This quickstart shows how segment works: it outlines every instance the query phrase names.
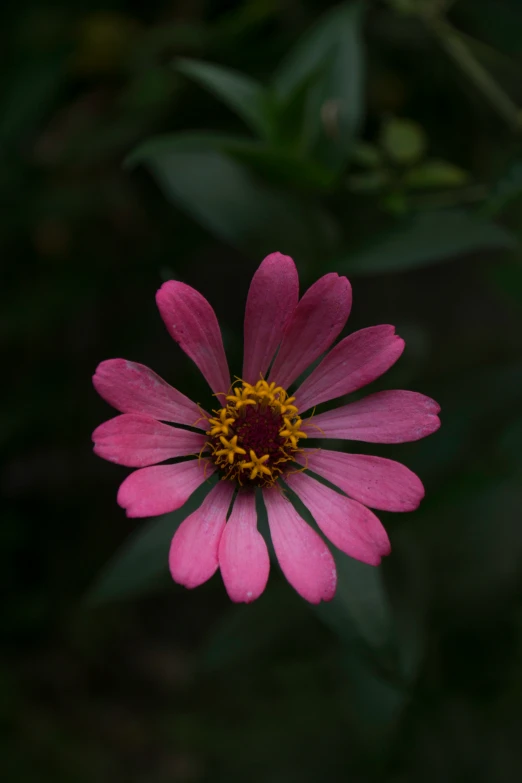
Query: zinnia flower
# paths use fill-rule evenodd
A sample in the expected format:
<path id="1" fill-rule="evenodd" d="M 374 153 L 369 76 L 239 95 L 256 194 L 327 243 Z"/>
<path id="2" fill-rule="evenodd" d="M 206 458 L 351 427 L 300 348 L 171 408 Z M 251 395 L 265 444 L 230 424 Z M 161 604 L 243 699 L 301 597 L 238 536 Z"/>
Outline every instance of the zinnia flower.
<path id="1" fill-rule="evenodd" d="M 264 259 L 250 283 L 244 323 L 244 359 L 241 379 L 231 381 L 217 318 L 209 302 L 193 288 L 177 280 L 164 283 L 156 295 L 158 309 L 171 336 L 197 365 L 219 403 L 209 414 L 145 366 L 118 358 L 100 363 L 93 381 L 99 395 L 122 413 L 97 428 L 93 435 L 95 454 L 113 462 L 138 469 L 120 485 L 117 499 L 129 517 L 151 517 L 179 509 L 194 491 L 214 473 L 221 479 L 211 488 L 201 506 L 181 523 L 172 540 L 169 562 L 173 580 L 191 589 L 207 581 L 219 567 L 229 597 L 236 602 L 252 602 L 263 592 L 269 576 L 269 557 L 266 542 L 257 529 L 256 488 L 261 490 L 275 553 L 285 577 L 301 596 L 313 603 L 332 599 L 337 585 L 334 558 L 321 536 L 304 521 L 289 498 L 295 494 L 308 509 L 325 537 L 350 557 L 375 566 L 390 552 L 390 541 L 381 523 L 368 507 L 390 511 L 415 510 L 425 493 L 420 479 L 402 464 L 383 458 L 314 448 L 311 442 L 318 437 L 376 443 L 398 443 L 417 440 L 439 429 L 439 407 L 434 400 L 413 391 L 383 391 L 315 416 L 316 406 L 357 390 L 379 377 L 398 360 L 405 343 L 388 324 L 366 328 L 341 339 L 293 392 L 288 391 L 303 372 L 332 346 L 346 323 L 352 306 L 349 280 L 334 273 L 323 276 L 298 300 L 298 273 L 292 258 L 275 252 Z M 168 464 L 156 464 L 182 457 L 190 458 Z M 316 478 L 325 478 L 337 491 Z"/>

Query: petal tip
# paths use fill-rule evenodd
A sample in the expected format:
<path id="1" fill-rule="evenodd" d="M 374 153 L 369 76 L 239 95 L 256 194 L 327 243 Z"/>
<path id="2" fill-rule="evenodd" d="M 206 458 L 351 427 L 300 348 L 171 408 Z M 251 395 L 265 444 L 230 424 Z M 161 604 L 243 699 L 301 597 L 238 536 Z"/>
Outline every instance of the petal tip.
<path id="1" fill-rule="evenodd" d="M 296 268 L 295 263 L 292 257 L 288 255 L 284 254 L 279 251 L 274 251 L 266 256 L 261 263 L 260 266 L 275 263 L 283 263 L 289 266 Z"/>
<path id="2" fill-rule="evenodd" d="M 318 596 L 315 596 L 305 599 L 310 603 L 314 605 L 318 605 L 322 603 L 330 603 L 334 599 L 336 592 L 337 582 L 337 578 L 335 578 L 335 582 L 332 588 L 323 592 L 323 593 Z"/>
<path id="3" fill-rule="evenodd" d="M 93 444 L 93 453 L 97 456 L 103 459 L 108 459 L 103 453 L 103 449 L 100 444 L 100 443 L 95 440 L 95 434 L 94 432 L 92 436 Z"/>
<path id="4" fill-rule="evenodd" d="M 441 412 L 441 407 L 439 403 L 434 399 L 426 395 L 423 395 L 419 393 L 413 393 L 418 395 L 419 397 L 423 397 L 426 411 L 430 414 L 436 416 Z"/>
<path id="5" fill-rule="evenodd" d="M 185 296 L 189 291 L 197 293 L 192 287 L 185 283 L 175 280 L 166 280 L 156 292 L 155 297 L 156 304 L 163 318 L 162 308 L 169 306 L 171 297 L 176 296 Z"/>
<path id="6" fill-rule="evenodd" d="M 257 591 L 236 592 L 229 590 L 225 584 L 228 596 L 233 603 L 240 604 L 250 604 L 257 600 L 263 593 L 265 589 L 266 585 L 260 591 L 256 590 Z"/>
<path id="7" fill-rule="evenodd" d="M 165 280 L 156 292 L 156 296 L 167 293 L 171 289 L 178 286 L 182 286 L 187 285 L 180 281 L 172 280 Z"/>
<path id="8" fill-rule="evenodd" d="M 436 432 L 440 429 L 442 423 L 438 415 L 440 411 L 440 406 L 436 405 L 437 409 L 436 413 L 435 410 L 430 416 L 430 423 L 427 434 L 432 434 Z"/>
<path id="9" fill-rule="evenodd" d="M 113 359 L 111 360 L 104 360 L 98 364 L 92 376 L 92 382 L 95 389 L 99 392 L 99 385 L 103 383 L 103 377 L 107 369 L 109 369 L 109 365 L 113 365 L 119 361 L 123 360 Z"/>

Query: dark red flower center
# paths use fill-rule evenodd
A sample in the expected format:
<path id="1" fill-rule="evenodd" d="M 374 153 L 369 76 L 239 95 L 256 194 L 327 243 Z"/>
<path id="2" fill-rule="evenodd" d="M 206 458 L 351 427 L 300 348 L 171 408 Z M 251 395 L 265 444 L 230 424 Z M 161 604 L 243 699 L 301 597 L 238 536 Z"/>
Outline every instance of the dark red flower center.
<path id="1" fill-rule="evenodd" d="M 209 419 L 210 428 L 207 432 L 212 459 L 225 478 L 235 480 L 240 484 L 255 484 L 261 486 L 271 486 L 283 472 L 285 463 L 289 463 L 300 449 L 298 445 L 299 439 L 308 437 L 300 428 L 302 423 L 292 397 L 282 388 L 263 380 L 254 385 L 241 381 L 226 398 L 228 405 L 214 412 L 215 417 Z"/>

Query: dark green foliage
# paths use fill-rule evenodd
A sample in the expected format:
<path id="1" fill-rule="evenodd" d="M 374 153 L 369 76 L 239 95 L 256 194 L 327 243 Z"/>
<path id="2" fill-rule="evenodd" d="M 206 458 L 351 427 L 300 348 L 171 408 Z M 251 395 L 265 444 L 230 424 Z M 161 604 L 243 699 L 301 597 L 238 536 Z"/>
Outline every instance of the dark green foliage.
<path id="1" fill-rule="evenodd" d="M 5 351 L 1 436 L 4 453 L 0 555 L 5 595 L 0 666 L 2 780 L 12 783 L 316 783 L 323 780 L 404 783 L 510 783 L 521 779 L 522 633 L 522 257 L 520 248 L 522 207 L 520 4 L 517 0 L 355 0 L 344 2 L 245 0 L 230 2 L 20 2 L 0 11 L 4 36 L 0 85 L 0 248 L 2 267 L 0 334 Z M 328 271 L 349 275 L 355 295 L 348 330 L 392 322 L 408 344 L 400 363 L 370 389 L 408 388 L 432 395 L 442 404 L 442 429 L 425 441 L 393 447 L 356 444 L 353 450 L 398 459 L 420 474 L 427 494 L 418 512 L 381 515 L 394 549 L 378 571 L 338 555 L 339 590 L 331 604 L 310 607 L 287 586 L 274 560 L 267 592 L 252 606 L 233 606 L 226 597 L 219 574 L 199 590 L 187 591 L 169 581 L 168 546 L 176 526 L 196 507 L 207 486 L 171 515 L 151 520 L 127 520 L 115 502 L 116 488 L 128 472 L 91 455 L 90 432 L 114 413 L 91 388 L 90 376 L 101 359 L 120 356 L 146 364 L 208 409 L 214 404 L 202 379 L 165 333 L 153 301 L 160 282 L 173 276 L 199 288 L 217 309 L 233 374 L 240 372 L 243 310 L 250 277 L 263 256 L 276 249 L 295 256 L 303 288 Z"/>

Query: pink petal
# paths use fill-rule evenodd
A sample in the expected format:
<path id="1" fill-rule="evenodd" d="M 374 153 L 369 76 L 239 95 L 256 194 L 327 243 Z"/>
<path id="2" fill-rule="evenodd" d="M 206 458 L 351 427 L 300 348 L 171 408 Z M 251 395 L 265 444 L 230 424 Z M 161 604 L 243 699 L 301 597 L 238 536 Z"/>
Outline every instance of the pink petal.
<path id="1" fill-rule="evenodd" d="M 309 437 L 337 438 L 378 443 L 400 443 L 418 440 L 436 431 L 441 426 L 437 414 L 441 407 L 432 399 L 419 393 L 408 391 L 382 391 L 355 402 L 318 415 L 304 421 Z"/>
<path id="2" fill-rule="evenodd" d="M 92 437 L 95 444 L 94 451 L 97 455 L 107 460 L 130 467 L 142 467 L 155 464 L 171 458 L 198 454 L 206 444 L 206 437 L 201 434 L 163 424 L 149 417 L 135 414 L 123 414 L 104 423 L 95 430 Z"/>
<path id="3" fill-rule="evenodd" d="M 177 530 L 172 540 L 169 556 L 169 566 L 173 580 L 189 588 L 194 588 L 208 580 L 218 568 L 218 550 L 221 536 L 226 524 L 226 517 L 235 487 L 232 482 L 220 481 L 209 493 L 200 507 L 183 521 Z"/>
<path id="4" fill-rule="evenodd" d="M 219 325 L 213 309 L 206 299 L 197 291 L 184 283 L 176 281 L 166 281 L 156 294 L 156 300 L 160 313 L 171 336 L 198 367 L 214 393 L 220 396 L 227 394 L 230 386 L 230 377 Z"/>
<path id="5" fill-rule="evenodd" d="M 299 515 L 293 506 L 284 496 L 278 487 L 263 490 L 263 496 L 267 511 L 272 540 L 280 566 L 286 578 L 298 593 L 311 603 L 316 604 L 322 600 L 327 601 L 332 599 L 336 591 L 337 577 L 334 559 L 323 540 Z"/>
<path id="6" fill-rule="evenodd" d="M 318 366 L 296 391 L 296 403 L 301 413 L 318 404 L 350 393 L 370 383 L 387 371 L 397 361 L 404 349 L 404 341 L 396 334 L 393 326 L 383 325 L 363 329 L 348 336 L 332 349 Z"/>
<path id="7" fill-rule="evenodd" d="M 201 422 L 202 412 L 195 403 L 171 386 L 146 366 L 122 359 L 111 359 L 99 364 L 93 377 L 93 383 L 99 395 L 120 412 L 143 414 L 157 419 L 205 429 L 209 426 L 206 421 Z"/>
<path id="8" fill-rule="evenodd" d="M 265 376 L 271 361 L 280 343 L 285 329 L 298 303 L 299 280 L 295 264 L 291 258 L 276 251 L 265 258 L 254 275 L 250 286 L 245 311 L 243 380 L 255 384 L 261 376 Z"/>
<path id="9" fill-rule="evenodd" d="M 324 450 L 315 451 L 305 448 L 304 454 L 296 456 L 297 461 L 337 486 L 352 498 L 371 507 L 388 511 L 410 511 L 416 509 L 424 496 L 424 488 L 418 476 L 402 464 L 386 458 Z"/>
<path id="10" fill-rule="evenodd" d="M 214 472 L 215 468 L 208 460 L 201 460 L 195 459 L 176 464 L 147 467 L 133 472 L 124 480 L 119 489 L 117 499 L 119 505 L 125 509 L 128 517 L 144 517 L 155 516 L 175 510 L 181 507 L 200 484 L 204 481 Z"/>
<path id="11" fill-rule="evenodd" d="M 299 302 L 285 333 L 278 353 L 275 358 L 269 379 L 286 388 L 316 359 L 331 345 L 343 328 L 350 313 L 352 296 L 351 287 L 347 279 L 331 273 L 322 277 L 311 286 Z"/>
<path id="12" fill-rule="evenodd" d="M 255 503 L 255 492 L 251 490 L 244 490 L 239 492 L 219 545 L 219 563 L 224 583 L 228 594 L 232 601 L 250 603 L 259 597 L 265 589 L 269 574 L 269 557 L 266 542 L 257 529 L 257 517 Z"/>
<path id="13" fill-rule="evenodd" d="M 370 565 L 379 565 L 382 556 L 390 553 L 389 539 L 380 521 L 368 508 L 322 484 L 304 473 L 298 473 L 287 476 L 285 480 L 312 514 L 319 527 L 328 539 L 343 552 L 354 558 Z"/>

